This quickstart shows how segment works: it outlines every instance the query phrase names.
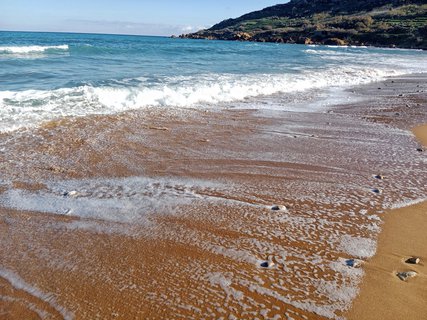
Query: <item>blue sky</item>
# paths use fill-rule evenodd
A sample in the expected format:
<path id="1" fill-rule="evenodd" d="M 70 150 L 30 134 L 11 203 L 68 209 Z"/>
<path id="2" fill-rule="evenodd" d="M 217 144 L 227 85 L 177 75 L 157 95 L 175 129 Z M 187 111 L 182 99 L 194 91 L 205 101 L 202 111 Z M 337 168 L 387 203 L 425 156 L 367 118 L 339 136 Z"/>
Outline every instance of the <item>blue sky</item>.
<path id="1" fill-rule="evenodd" d="M 185 33 L 208 27 L 227 18 L 237 17 L 245 13 L 279 3 L 288 2 L 277 0 L 217 0 L 213 1 L 191 0 L 106 0 L 0 0 L 0 30 L 29 31 L 53 31 L 107 33 L 158 35 L 168 35 Z"/>

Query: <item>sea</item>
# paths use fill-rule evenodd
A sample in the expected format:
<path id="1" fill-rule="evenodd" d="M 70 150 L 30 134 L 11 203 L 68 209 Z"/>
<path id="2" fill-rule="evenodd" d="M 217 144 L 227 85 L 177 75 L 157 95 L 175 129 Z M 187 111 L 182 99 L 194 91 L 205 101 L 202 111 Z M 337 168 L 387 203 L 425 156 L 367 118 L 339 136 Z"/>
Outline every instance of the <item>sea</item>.
<path id="1" fill-rule="evenodd" d="M 112 114 L 149 107 L 170 108 L 203 107 L 214 107 L 269 96 L 309 92 L 315 93 L 325 89 L 340 88 L 381 80 L 386 77 L 427 71 L 427 53 L 423 51 L 358 47 L 313 46 L 282 44 L 178 39 L 159 37 L 120 35 L 17 32 L 0 32 L 0 133 L 37 126 L 44 122 L 64 117 L 77 117 L 99 114 Z"/>

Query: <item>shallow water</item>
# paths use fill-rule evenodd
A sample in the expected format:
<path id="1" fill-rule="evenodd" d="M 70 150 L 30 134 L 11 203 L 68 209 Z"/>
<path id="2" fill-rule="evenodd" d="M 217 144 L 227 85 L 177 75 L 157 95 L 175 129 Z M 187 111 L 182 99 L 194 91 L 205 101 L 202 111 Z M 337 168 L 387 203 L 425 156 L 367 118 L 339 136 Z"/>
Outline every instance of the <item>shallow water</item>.
<path id="1" fill-rule="evenodd" d="M 278 94 L 289 94 L 311 90 L 310 96 L 316 95 L 316 90 L 364 83 L 380 80 L 387 76 L 427 71 L 427 53 L 420 51 L 346 47 L 319 47 L 313 46 L 188 40 L 155 37 L 49 33 L 0 32 L 0 131 L 9 131 L 23 127 L 34 126 L 46 121 L 67 116 L 83 116 L 93 114 L 112 114 L 132 109 L 139 109 L 153 106 L 164 107 L 187 107 L 212 105 L 241 101 L 265 95 Z"/>

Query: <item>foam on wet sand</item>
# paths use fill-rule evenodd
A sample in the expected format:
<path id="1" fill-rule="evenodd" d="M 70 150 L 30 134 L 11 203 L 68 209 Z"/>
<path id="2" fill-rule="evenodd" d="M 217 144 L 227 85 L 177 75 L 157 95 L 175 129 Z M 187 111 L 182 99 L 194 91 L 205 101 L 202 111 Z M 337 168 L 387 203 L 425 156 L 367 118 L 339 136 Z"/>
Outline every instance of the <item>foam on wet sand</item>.
<path id="1" fill-rule="evenodd" d="M 173 110 L 134 112 L 113 116 L 63 120 L 32 131 L 0 135 L 2 179 L 0 185 L 0 239 L 3 249 L 0 253 L 1 268 L 25 280 L 28 285 L 55 298 L 55 304 L 73 312 L 77 318 L 140 318 L 197 319 L 202 317 L 224 319 L 307 319 L 342 318 L 357 295 L 364 271 L 376 249 L 376 240 L 382 227 L 386 210 L 394 205 L 425 198 L 426 164 L 424 154 L 416 151 L 418 144 L 407 130 L 416 113 L 418 122 L 424 118 L 425 94 L 397 98 L 399 91 L 410 92 L 414 83 L 424 82 L 416 78 L 385 82 L 391 88 L 380 91 L 402 115 L 397 120 L 383 104 L 384 98 L 373 95 L 369 103 L 333 107 L 332 112 L 301 113 L 297 112 L 242 110 L 187 110 L 179 113 Z M 31 301 L 20 308 L 43 310 L 49 307 L 42 301 Z M 403 101 L 423 105 L 406 110 Z M 373 90 L 370 86 L 356 89 L 363 95 Z M 275 205 L 285 205 L 288 210 L 270 210 Z M 4 309 L 9 313 L 16 309 L 6 302 Z M 388 179 L 375 179 L 378 171 Z M 384 192 L 376 194 L 371 191 L 376 188 Z M 4 281 L 12 278 L 0 275 Z M 2 297 L 8 296 L 1 288 Z"/>

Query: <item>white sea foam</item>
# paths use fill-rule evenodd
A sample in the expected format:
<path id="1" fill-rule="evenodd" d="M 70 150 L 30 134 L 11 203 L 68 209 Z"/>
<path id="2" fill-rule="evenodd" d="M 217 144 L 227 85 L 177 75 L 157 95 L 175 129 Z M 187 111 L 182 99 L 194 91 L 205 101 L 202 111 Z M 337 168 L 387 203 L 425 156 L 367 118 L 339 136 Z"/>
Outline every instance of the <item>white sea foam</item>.
<path id="1" fill-rule="evenodd" d="M 427 198 L 420 198 L 418 199 L 407 199 L 397 203 L 395 203 L 389 206 L 390 209 L 395 209 L 402 208 L 414 205 L 427 201 Z"/>
<path id="2" fill-rule="evenodd" d="M 47 121 L 67 116 L 84 116 L 94 114 L 112 114 L 128 110 L 150 107 L 188 107 L 198 105 L 214 105 L 267 95 L 297 92 L 313 89 L 348 86 L 366 83 L 383 79 L 388 76 L 399 75 L 403 72 L 387 69 L 378 69 L 358 67 L 342 66 L 319 71 L 308 71 L 297 74 L 261 74 L 240 76 L 219 74 L 182 77 L 173 77 L 166 79 L 159 85 L 148 85 L 144 82 L 138 86 L 131 87 L 127 86 L 118 87 L 104 86 L 99 87 L 87 86 L 50 90 L 0 91 L 0 132 L 12 131 L 24 127 L 31 127 Z"/>
<path id="3" fill-rule="evenodd" d="M 138 177 L 118 179 L 70 180 L 57 183 L 48 183 L 50 189 L 41 191 L 32 192 L 16 189 L 10 189 L 0 195 L 0 204 L 3 206 L 22 210 L 44 212 L 62 215 L 74 216 L 89 219 L 125 223 L 147 223 L 146 216 L 151 213 L 174 212 L 174 208 L 178 205 L 184 205 L 196 200 L 207 199 L 218 201 L 217 197 L 209 197 L 206 193 L 218 184 L 211 182 L 207 182 L 199 180 L 155 179 Z"/>
<path id="4" fill-rule="evenodd" d="M 60 313 L 64 320 L 69 320 L 74 319 L 74 315 L 70 312 L 61 306 L 57 304 L 56 300 L 52 294 L 47 294 L 41 291 L 37 288 L 31 285 L 26 282 L 18 275 L 12 271 L 4 268 L 0 266 L 0 276 L 9 282 L 16 289 L 24 291 L 48 304 L 53 308 L 59 313 Z"/>
<path id="5" fill-rule="evenodd" d="M 69 46 L 68 45 L 46 46 L 39 46 L 36 45 L 32 46 L 0 46 L 0 53 L 17 54 L 39 53 L 44 52 L 50 50 L 59 50 L 64 51 L 69 50 Z"/>
<path id="6" fill-rule="evenodd" d="M 346 253 L 352 256 L 359 258 L 369 258 L 375 255 L 376 251 L 376 243 L 373 239 L 358 237 L 353 237 L 349 235 L 345 235 L 341 237 L 340 249 Z"/>

